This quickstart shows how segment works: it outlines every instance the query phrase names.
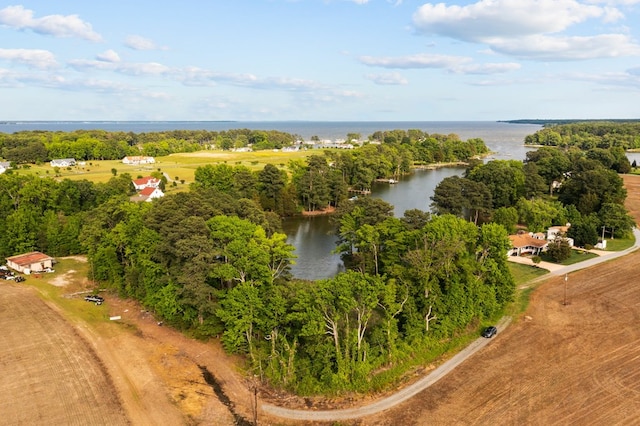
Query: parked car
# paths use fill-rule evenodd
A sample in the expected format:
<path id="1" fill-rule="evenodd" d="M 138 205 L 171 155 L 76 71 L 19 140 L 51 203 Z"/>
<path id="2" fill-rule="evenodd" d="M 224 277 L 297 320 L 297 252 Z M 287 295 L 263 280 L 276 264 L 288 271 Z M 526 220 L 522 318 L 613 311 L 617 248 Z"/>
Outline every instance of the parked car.
<path id="1" fill-rule="evenodd" d="M 16 276 L 15 278 L 15 282 L 22 282 L 26 281 L 26 278 L 22 276 Z"/>
<path id="2" fill-rule="evenodd" d="M 482 332 L 482 336 L 486 338 L 491 338 L 497 334 L 497 328 L 494 326 L 489 326 Z"/>
<path id="3" fill-rule="evenodd" d="M 100 305 L 104 302 L 104 298 L 102 296 L 96 295 L 88 295 L 83 299 L 86 301 L 93 302 L 97 305 Z"/>

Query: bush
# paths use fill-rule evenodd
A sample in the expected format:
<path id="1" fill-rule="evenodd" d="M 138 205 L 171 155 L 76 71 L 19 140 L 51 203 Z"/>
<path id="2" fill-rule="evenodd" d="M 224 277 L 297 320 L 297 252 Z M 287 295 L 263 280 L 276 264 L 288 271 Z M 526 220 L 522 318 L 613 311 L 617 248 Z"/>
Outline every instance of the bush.
<path id="1" fill-rule="evenodd" d="M 551 258 L 555 262 L 561 262 L 571 257 L 572 250 L 567 240 L 563 239 L 557 239 L 552 242 L 550 242 L 548 248 L 547 253 Z"/>

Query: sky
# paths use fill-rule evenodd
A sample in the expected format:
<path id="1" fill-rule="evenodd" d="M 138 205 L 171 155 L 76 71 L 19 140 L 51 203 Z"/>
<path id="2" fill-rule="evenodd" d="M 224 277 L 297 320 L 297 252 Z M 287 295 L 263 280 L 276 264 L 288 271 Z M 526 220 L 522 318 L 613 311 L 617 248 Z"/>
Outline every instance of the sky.
<path id="1" fill-rule="evenodd" d="M 467 120 L 640 118 L 640 0 L 492 0 L 431 2 L 404 0 L 117 0 L 102 1 L 52 0 L 9 2 L 0 0 L 0 121 L 45 120 L 189 120 L 290 121 L 452 121 Z"/>

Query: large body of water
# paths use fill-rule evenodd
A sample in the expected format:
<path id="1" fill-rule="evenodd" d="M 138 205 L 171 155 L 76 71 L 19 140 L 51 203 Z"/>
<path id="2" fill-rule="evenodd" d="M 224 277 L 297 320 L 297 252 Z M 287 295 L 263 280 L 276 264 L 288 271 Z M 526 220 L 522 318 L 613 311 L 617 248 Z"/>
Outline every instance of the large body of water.
<path id="1" fill-rule="evenodd" d="M 230 121 L 219 122 L 193 121 L 134 122 L 92 121 L 88 122 L 70 121 L 25 121 L 21 122 L 0 122 L 0 132 L 9 133 L 26 130 L 68 131 L 97 129 L 138 133 L 174 130 L 199 130 L 220 131 L 234 129 L 277 130 L 297 135 L 308 141 L 313 136 L 329 140 L 345 139 L 348 133 L 359 133 L 363 139 L 377 131 L 418 129 L 431 134 L 456 134 L 463 140 L 474 138 L 482 138 L 493 153 L 488 159 L 508 159 L 523 160 L 530 148 L 523 146 L 525 136 L 541 129 L 539 125 L 513 124 L 501 122 L 470 122 L 466 121 L 436 122 L 306 122 L 302 121 L 284 122 L 252 122 Z M 336 246 L 336 240 L 328 216 L 311 217 L 286 219 L 283 224 L 289 242 L 296 247 L 296 263 L 291 270 L 295 277 L 314 280 L 331 277 L 344 268 L 338 255 L 332 253 Z M 430 210 L 431 197 L 435 188 L 441 180 L 448 176 L 459 175 L 464 171 L 460 168 L 444 168 L 433 170 L 419 170 L 401 179 L 397 185 L 379 184 L 374 185 L 371 196 L 380 198 L 394 205 L 394 215 L 400 218 L 407 209 Z"/>

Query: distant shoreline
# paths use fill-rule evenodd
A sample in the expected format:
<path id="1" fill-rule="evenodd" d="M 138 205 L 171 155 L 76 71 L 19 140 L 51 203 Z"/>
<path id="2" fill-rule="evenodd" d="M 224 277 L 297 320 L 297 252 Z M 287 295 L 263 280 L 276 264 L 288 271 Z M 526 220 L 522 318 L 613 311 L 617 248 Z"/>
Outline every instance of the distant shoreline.
<path id="1" fill-rule="evenodd" d="M 541 126 L 550 125 L 569 124 L 573 123 L 584 122 L 620 122 L 618 123 L 627 122 L 636 122 L 640 121 L 640 118 L 636 119 L 527 119 L 505 120 L 498 120 L 497 122 L 513 124 L 526 124 L 543 125 Z"/>

